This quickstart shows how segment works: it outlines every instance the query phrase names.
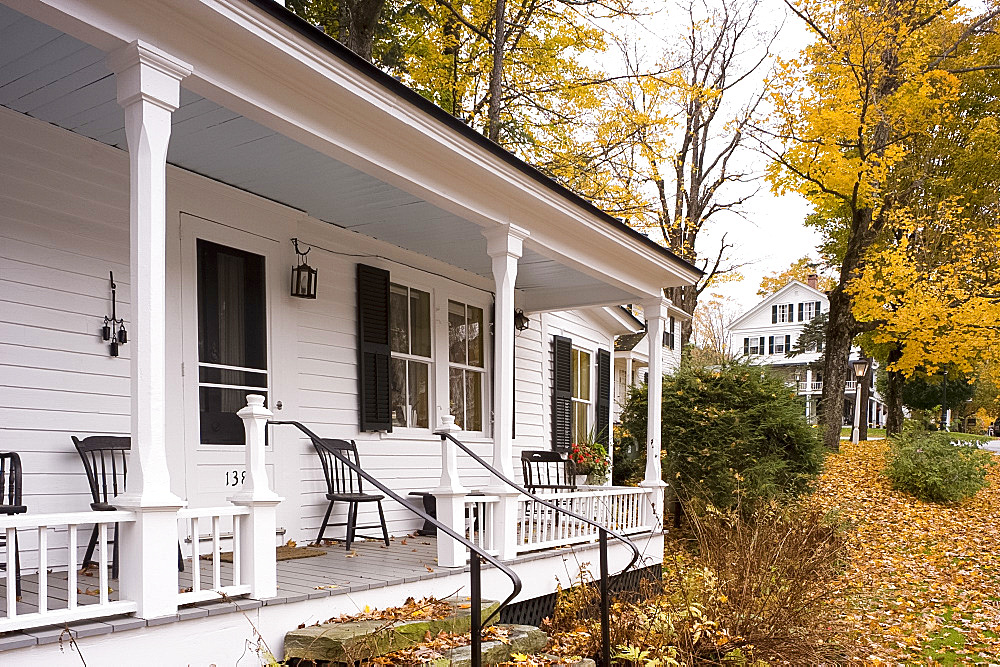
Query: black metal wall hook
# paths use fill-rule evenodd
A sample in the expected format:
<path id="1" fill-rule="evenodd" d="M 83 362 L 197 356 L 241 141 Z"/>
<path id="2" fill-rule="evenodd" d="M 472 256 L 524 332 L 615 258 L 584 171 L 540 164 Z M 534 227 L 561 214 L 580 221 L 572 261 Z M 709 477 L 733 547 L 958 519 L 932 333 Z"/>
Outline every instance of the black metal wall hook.
<path id="1" fill-rule="evenodd" d="M 104 341 L 110 341 L 109 348 L 111 357 L 115 357 L 119 356 L 119 346 L 128 342 L 128 335 L 124 324 L 124 320 L 117 317 L 116 306 L 116 296 L 117 286 L 113 275 L 113 271 L 109 271 L 110 276 L 112 311 L 111 316 L 104 316 L 104 323 L 102 329 L 102 337 Z"/>

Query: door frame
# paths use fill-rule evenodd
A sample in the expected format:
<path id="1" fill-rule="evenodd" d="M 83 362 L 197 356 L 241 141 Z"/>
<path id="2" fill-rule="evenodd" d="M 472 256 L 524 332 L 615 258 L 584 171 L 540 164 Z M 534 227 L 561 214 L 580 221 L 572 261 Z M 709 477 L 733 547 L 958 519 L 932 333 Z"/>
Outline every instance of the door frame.
<path id="1" fill-rule="evenodd" d="M 211 504 L 200 500 L 197 469 L 203 454 L 238 453 L 238 469 L 243 470 L 245 449 L 231 445 L 202 445 L 200 441 L 198 330 L 197 271 L 197 241 L 201 239 L 264 256 L 265 299 L 268 381 L 267 392 L 269 409 L 277 399 L 275 391 L 289 393 L 294 379 L 278 369 L 289 368 L 283 357 L 289 354 L 278 347 L 278 341 L 289 340 L 276 327 L 275 309 L 283 306 L 280 289 L 285 284 L 283 272 L 285 253 L 279 240 L 181 210 L 180 215 L 181 303 L 182 415 L 184 442 L 184 496 L 194 508 Z M 273 444 L 269 443 L 265 451 L 267 466 L 272 469 L 271 487 L 281 487 L 282 472 L 276 468 L 280 458 L 273 455 Z M 239 489 L 219 484 L 224 488 Z"/>

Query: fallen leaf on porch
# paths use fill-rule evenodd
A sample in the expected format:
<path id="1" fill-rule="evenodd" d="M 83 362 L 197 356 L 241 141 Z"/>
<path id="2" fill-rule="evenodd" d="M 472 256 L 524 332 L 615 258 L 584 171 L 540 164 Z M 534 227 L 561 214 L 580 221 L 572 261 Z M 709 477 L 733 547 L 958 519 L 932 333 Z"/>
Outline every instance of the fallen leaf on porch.
<path id="1" fill-rule="evenodd" d="M 462 603 L 464 604 L 460 604 L 459 607 L 461 609 L 467 609 L 471 607 L 471 604 L 467 603 Z"/>
<path id="2" fill-rule="evenodd" d="M 83 591 L 84 595 L 96 596 L 100 596 L 100 588 L 88 588 Z M 108 592 L 109 594 L 113 593 L 113 589 L 109 587 Z"/>
<path id="3" fill-rule="evenodd" d="M 406 545 L 407 543 L 407 538 L 402 538 L 400 543 L 403 545 Z"/>
<path id="4" fill-rule="evenodd" d="M 293 540 L 288 540 L 285 545 L 291 548 L 295 548 L 297 543 Z"/>
<path id="5" fill-rule="evenodd" d="M 322 585 L 314 587 L 315 590 L 319 590 L 334 589 L 338 588 L 338 586 L 333 584 L 328 584 L 330 585 Z"/>
<path id="6" fill-rule="evenodd" d="M 380 545 L 380 548 L 383 549 L 388 549 L 388 547 L 387 546 L 383 544 L 384 545 Z"/>
<path id="7" fill-rule="evenodd" d="M 414 548 L 410 550 L 412 551 L 410 552 L 416 553 L 418 550 L 416 548 Z"/>
<path id="8" fill-rule="evenodd" d="M 353 550 L 346 554 L 347 559 L 348 558 L 352 558 L 358 556 L 358 553 L 354 550 Z"/>
<path id="9" fill-rule="evenodd" d="M 429 572 L 434 572 L 433 568 L 429 566 L 425 565 L 425 569 Z"/>
<path id="10" fill-rule="evenodd" d="M 194 588 L 190 587 L 183 587 L 178 591 L 181 593 L 185 593 L 192 592 Z"/>
<path id="11" fill-rule="evenodd" d="M 432 544 L 428 541 L 423 541 L 425 542 L 421 542 L 421 544 L 425 545 L 429 545 Z"/>

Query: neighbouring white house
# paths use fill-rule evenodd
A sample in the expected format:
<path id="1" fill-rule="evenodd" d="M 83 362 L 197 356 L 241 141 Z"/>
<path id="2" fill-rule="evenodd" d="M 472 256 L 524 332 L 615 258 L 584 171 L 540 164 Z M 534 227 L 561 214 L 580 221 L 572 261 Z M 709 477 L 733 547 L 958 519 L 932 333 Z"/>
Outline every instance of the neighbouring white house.
<path id="1" fill-rule="evenodd" d="M 614 354 L 614 386 L 613 422 L 617 423 L 631 387 L 643 384 L 646 380 L 649 364 L 649 346 L 641 306 L 634 306 L 626 311 L 640 327 L 639 331 L 620 335 L 615 339 Z M 662 338 L 661 356 L 663 372 L 672 372 L 681 365 L 681 327 L 683 322 L 690 321 L 690 315 L 670 302 L 668 306 L 668 315 Z"/>
<path id="2" fill-rule="evenodd" d="M 802 354 L 788 357 L 788 351 L 794 347 L 805 325 L 829 309 L 829 300 L 825 292 L 817 288 L 818 277 L 810 274 L 806 283 L 794 280 L 767 297 L 735 319 L 729 327 L 734 352 L 755 364 L 768 366 L 783 376 L 804 400 L 806 417 L 815 419 L 823 388 L 822 363 L 822 350 L 814 346 Z M 869 426 L 880 427 L 885 423 L 886 410 L 885 405 L 875 387 L 873 362 L 864 381 L 868 383 L 867 407 L 862 407 L 862 414 Z M 857 401 L 858 381 L 853 379 L 846 382 L 844 392 L 845 424 L 853 424 Z M 860 349 L 852 348 L 851 361 L 861 357 Z M 848 377 L 855 378 L 851 369 Z"/>
<path id="3" fill-rule="evenodd" d="M 696 282 L 700 271 L 525 164 L 270 0 L 0 0 L 0 450 L 19 453 L 24 507 L 0 518 L 0 560 L 6 563 L 0 594 L 0 664 L 52 664 L 66 659 L 59 641 L 67 624 L 88 664 L 233 664 L 257 631 L 280 658 L 283 633 L 301 624 L 417 596 L 469 590 L 465 547 L 447 536 L 410 538 L 422 522 L 400 503 L 383 501 L 391 543 L 363 542 L 309 559 L 276 562 L 276 544 L 313 541 L 329 507 L 323 467 L 311 442 L 290 426 L 266 426 L 269 419 L 301 422 L 323 437 L 356 441 L 361 468 L 397 494 L 432 493 L 440 520 L 510 565 L 525 584 L 516 603 L 531 605 L 597 562 L 594 532 L 578 522 L 554 519 L 435 431 L 444 428 L 507 477 L 520 480 L 522 451 L 565 449 L 575 435 L 593 429 L 605 439 L 612 423 L 614 338 L 643 328 L 620 304 L 642 304 L 652 405 L 658 405 L 664 336 L 675 313 L 662 290 Z M 650 567 L 662 562 L 663 482 L 660 477 L 660 409 L 650 409 L 647 476 L 639 488 L 583 487 L 560 495 L 561 502 L 631 537 Z M 127 436 L 128 485 L 100 511 L 72 437 Z M 483 573 L 483 595 L 503 600 L 512 586 L 496 567 Z M 357 524 L 380 524 L 377 503 L 364 503 Z M 613 542 L 611 572 L 630 561 L 630 549 Z M 95 541 L 97 570 L 79 571 L 86 552 Z M 337 504 L 330 520 L 345 521 L 345 508 Z M 329 527 L 325 537 L 343 538 L 344 528 Z M 22 591 L 14 584 L 17 557 Z"/>

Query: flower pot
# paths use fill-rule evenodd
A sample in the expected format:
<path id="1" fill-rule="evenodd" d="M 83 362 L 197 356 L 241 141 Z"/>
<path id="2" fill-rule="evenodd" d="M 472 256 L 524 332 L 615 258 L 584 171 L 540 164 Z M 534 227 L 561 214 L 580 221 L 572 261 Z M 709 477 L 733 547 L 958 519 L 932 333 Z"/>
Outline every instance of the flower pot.
<path id="1" fill-rule="evenodd" d="M 587 480 L 589 476 L 588 474 L 576 474 L 575 477 L 575 486 L 583 486 L 587 484 Z"/>

